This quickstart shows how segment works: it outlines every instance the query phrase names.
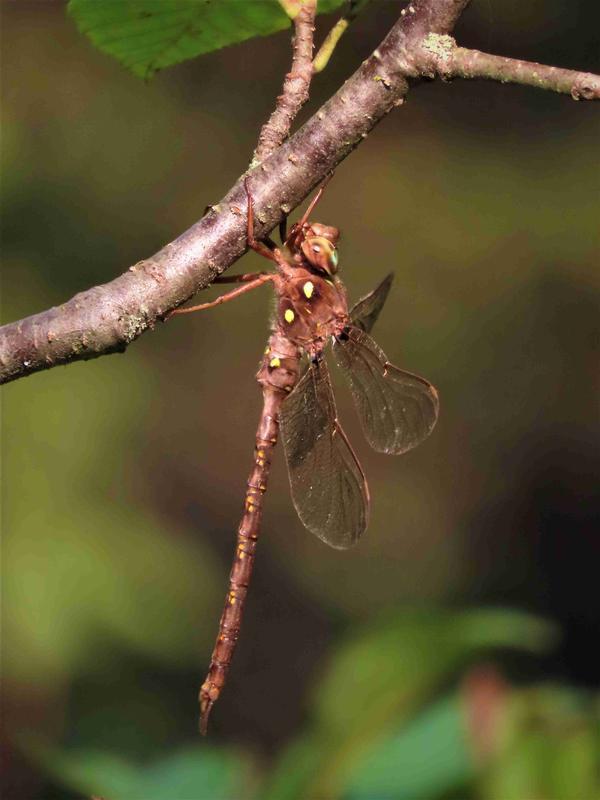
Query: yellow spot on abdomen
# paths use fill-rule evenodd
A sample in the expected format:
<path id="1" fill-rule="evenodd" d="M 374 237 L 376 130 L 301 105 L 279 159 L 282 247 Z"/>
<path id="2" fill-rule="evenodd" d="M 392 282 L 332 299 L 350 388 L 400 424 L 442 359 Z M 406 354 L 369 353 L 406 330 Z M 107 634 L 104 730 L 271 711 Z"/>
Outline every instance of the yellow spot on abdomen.
<path id="1" fill-rule="evenodd" d="M 231 605 L 234 605 L 236 600 L 236 595 L 234 591 L 231 591 L 229 594 L 229 601 Z"/>
<path id="2" fill-rule="evenodd" d="M 314 285 L 311 281 L 307 281 L 304 285 L 303 287 L 303 291 L 306 297 L 309 299 L 311 298 L 314 292 Z"/>
<path id="3" fill-rule="evenodd" d="M 273 368 L 276 368 L 281 366 L 281 360 L 277 357 L 273 357 L 268 365 Z"/>
<path id="4" fill-rule="evenodd" d="M 287 323 L 290 324 L 294 321 L 295 317 L 293 310 L 289 309 L 287 309 L 284 314 L 284 318 Z"/>

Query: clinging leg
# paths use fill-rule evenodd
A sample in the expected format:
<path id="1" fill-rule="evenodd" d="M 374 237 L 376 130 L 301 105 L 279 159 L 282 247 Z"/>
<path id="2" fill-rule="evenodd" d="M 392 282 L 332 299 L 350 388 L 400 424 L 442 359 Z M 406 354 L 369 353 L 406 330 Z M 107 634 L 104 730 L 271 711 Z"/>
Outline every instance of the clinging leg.
<path id="1" fill-rule="evenodd" d="M 291 227 L 289 236 L 284 240 L 284 244 L 288 244 L 289 239 L 293 237 L 298 230 L 301 230 L 321 198 L 327 185 L 335 173 L 331 172 L 326 178 L 309 205 L 301 219 Z"/>
<path id="2" fill-rule="evenodd" d="M 270 260 L 277 262 L 277 259 L 273 252 L 262 242 L 256 239 L 254 235 L 254 217 L 252 197 L 249 187 L 248 178 L 244 178 L 244 185 L 247 197 L 247 242 L 249 247 Z"/>
<path id="3" fill-rule="evenodd" d="M 285 246 L 287 239 L 287 216 L 279 223 L 279 234 L 281 243 Z"/>
<path id="4" fill-rule="evenodd" d="M 165 318 L 166 320 L 175 315 L 185 314 L 208 309 L 232 300 L 241 295 L 256 288 L 264 283 L 272 281 L 274 277 L 274 273 L 263 273 L 239 287 L 225 294 L 218 297 L 213 301 L 186 308 L 176 309 L 168 314 Z"/>
<path id="5" fill-rule="evenodd" d="M 220 275 L 213 280 L 211 285 L 214 284 L 221 284 L 232 283 L 249 282 L 267 273 L 243 273 L 245 274 L 229 275 Z"/>

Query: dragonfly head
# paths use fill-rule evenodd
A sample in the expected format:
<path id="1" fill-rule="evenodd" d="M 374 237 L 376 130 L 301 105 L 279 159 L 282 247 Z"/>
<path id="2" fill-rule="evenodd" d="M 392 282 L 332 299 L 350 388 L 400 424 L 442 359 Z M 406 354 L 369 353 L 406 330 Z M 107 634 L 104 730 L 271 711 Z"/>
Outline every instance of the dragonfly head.
<path id="1" fill-rule="evenodd" d="M 304 257 L 312 267 L 330 276 L 334 275 L 338 269 L 338 255 L 336 246 L 340 233 L 337 228 L 319 223 L 308 223 L 301 245 L 301 250 Z"/>

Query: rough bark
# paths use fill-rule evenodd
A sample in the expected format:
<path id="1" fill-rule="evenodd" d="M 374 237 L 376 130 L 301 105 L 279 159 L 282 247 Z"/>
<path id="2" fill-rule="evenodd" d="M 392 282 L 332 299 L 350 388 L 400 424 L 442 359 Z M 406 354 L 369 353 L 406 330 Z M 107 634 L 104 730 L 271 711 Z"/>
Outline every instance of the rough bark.
<path id="1" fill-rule="evenodd" d="M 301 108 L 308 101 L 309 89 L 313 72 L 312 62 L 314 25 L 316 10 L 316 0 L 305 0 L 304 4 L 294 19 L 294 34 L 292 48 L 293 53 L 291 69 L 285 76 L 282 93 L 277 99 L 276 107 L 261 131 L 253 160 L 253 166 L 271 155 L 289 135 L 293 121 Z"/>
<path id="2" fill-rule="evenodd" d="M 425 39 L 422 45 L 423 58 L 419 60 L 423 66 L 430 65 L 431 77 L 439 76 L 445 80 L 456 78 L 493 80 L 503 83 L 519 84 L 569 95 L 576 100 L 600 100 L 600 75 L 489 54 L 481 51 L 459 47 L 451 36 L 446 35 L 430 34 Z"/>

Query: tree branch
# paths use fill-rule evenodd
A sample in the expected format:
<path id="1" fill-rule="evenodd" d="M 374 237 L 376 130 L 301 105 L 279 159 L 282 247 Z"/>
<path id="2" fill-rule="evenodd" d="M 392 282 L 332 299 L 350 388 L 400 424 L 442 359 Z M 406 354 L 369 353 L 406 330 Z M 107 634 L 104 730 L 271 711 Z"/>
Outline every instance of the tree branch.
<path id="1" fill-rule="evenodd" d="M 419 33 L 423 36 L 428 33 L 447 34 L 453 30 L 459 18 L 471 0 L 414 0 L 401 11 L 401 15 L 407 21 L 411 31 L 411 38 L 416 41 L 416 37 Z"/>
<path id="2" fill-rule="evenodd" d="M 246 251 L 245 196 L 241 177 L 223 200 L 198 222 L 153 256 L 136 264 L 115 280 L 80 293 L 62 305 L 0 328 L 0 382 L 6 382 L 58 365 L 120 351 L 169 312 L 206 286 Z M 414 0 L 412 13 L 401 16 L 382 43 L 337 92 L 299 131 L 249 174 L 254 198 L 257 237 L 266 235 L 322 181 L 368 134 L 384 116 L 401 103 L 408 90 L 407 74 L 418 75 L 406 55 L 428 25 L 431 32 L 447 33 L 469 0 Z"/>
<path id="3" fill-rule="evenodd" d="M 312 63 L 314 26 L 317 0 L 304 0 L 303 4 L 293 20 L 294 28 L 292 65 L 284 80 L 282 93 L 277 99 L 276 107 L 267 122 L 262 128 L 252 162 L 253 167 L 272 154 L 289 135 L 292 123 L 301 108 L 308 100 L 310 84 L 313 72 Z"/>
<path id="4" fill-rule="evenodd" d="M 497 80 L 502 83 L 519 84 L 570 95 L 574 100 L 600 100 L 600 76 L 594 74 L 555 67 L 527 61 L 493 55 L 476 50 L 458 47 L 454 39 L 449 35 L 428 34 L 423 43 L 424 58 L 421 63 L 433 73 L 447 80 L 454 78 Z"/>
<path id="5" fill-rule="evenodd" d="M 245 195 L 242 176 L 222 201 L 193 226 L 153 256 L 138 263 L 112 282 L 84 291 L 62 305 L 0 328 L 0 382 L 6 382 L 53 366 L 124 350 L 133 340 L 212 281 L 246 251 Z M 424 77 L 448 76 L 448 51 L 460 50 L 448 35 L 470 0 L 413 0 L 378 48 L 298 132 L 249 173 L 254 200 L 257 237 L 265 236 L 323 180 L 368 134 L 383 117 L 402 102 L 409 88 Z M 586 92 L 588 83 L 576 85 Z"/>

